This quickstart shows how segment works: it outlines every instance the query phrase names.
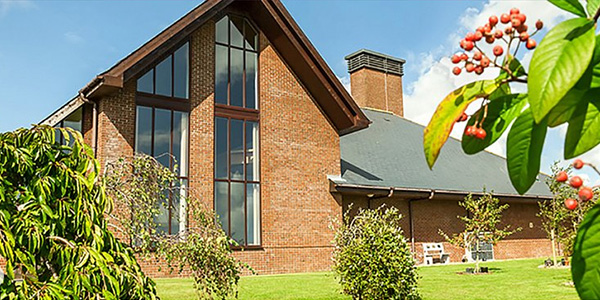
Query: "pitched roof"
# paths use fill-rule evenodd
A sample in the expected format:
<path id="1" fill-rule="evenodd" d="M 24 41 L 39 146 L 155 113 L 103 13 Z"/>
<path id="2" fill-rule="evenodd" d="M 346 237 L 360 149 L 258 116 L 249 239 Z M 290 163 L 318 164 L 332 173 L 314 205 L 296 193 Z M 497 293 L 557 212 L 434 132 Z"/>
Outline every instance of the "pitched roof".
<path id="1" fill-rule="evenodd" d="M 390 187 L 411 190 L 431 190 L 455 193 L 481 193 L 483 188 L 497 195 L 520 197 L 509 181 L 505 158 L 485 151 L 472 155 L 463 154 L 460 140 L 452 138 L 447 141 L 433 170 L 428 169 L 422 148 L 424 126 L 412 122 L 404 118 L 385 112 L 370 110 L 363 110 L 372 123 L 367 129 L 347 135 L 341 138 L 342 177 L 334 181 L 337 185 L 369 187 Z M 539 178 L 525 197 L 534 198 L 548 198 L 552 195 L 544 182 L 548 175 L 540 174 Z"/>
<path id="2" fill-rule="evenodd" d="M 303 85 L 313 97 L 315 103 L 341 135 L 368 127 L 369 121 L 308 39 L 279 0 L 261 0 L 253 1 L 231 0 L 206 0 L 201 4 L 146 43 L 109 69 L 95 78 L 80 91 L 83 96 L 93 100 L 102 96 L 113 93 L 123 87 L 123 83 L 137 76 L 159 57 L 168 52 L 191 33 L 230 5 L 235 5 L 238 10 L 248 14 L 259 27 Z"/>

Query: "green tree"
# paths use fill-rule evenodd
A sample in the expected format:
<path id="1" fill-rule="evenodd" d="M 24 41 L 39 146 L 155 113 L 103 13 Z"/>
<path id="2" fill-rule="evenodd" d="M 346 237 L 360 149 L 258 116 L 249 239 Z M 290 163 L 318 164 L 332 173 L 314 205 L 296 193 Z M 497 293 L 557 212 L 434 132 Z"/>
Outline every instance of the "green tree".
<path id="1" fill-rule="evenodd" d="M 333 268 L 338 277 L 344 293 L 351 296 L 355 299 L 420 299 L 417 289 L 417 272 L 414 259 L 400 225 L 401 216 L 397 208 L 386 208 L 382 206 L 374 210 L 367 210 L 359 209 L 355 217 L 351 216 L 351 207 L 346 211 L 342 224 L 337 224 L 334 241 L 335 247 L 333 258 L 334 264 Z"/>
<path id="2" fill-rule="evenodd" d="M 552 4 L 576 16 L 564 21 L 549 30 L 539 45 L 531 38 L 544 26 L 540 20 L 529 28 L 525 23 L 527 17 L 516 8 L 498 17 L 494 16 L 474 33 L 470 33 L 459 43 L 466 53 L 455 55 L 451 60 L 458 64 L 465 64 L 463 68 L 457 66 L 453 71 L 457 76 L 464 69 L 468 72 L 483 73 L 487 67 L 500 68 L 500 74 L 496 79 L 475 81 L 459 88 L 448 95 L 438 106 L 424 133 L 424 151 L 429 167 L 433 166 L 455 123 L 467 119 L 468 123 L 462 141 L 464 153 L 472 154 L 480 152 L 492 144 L 510 127 L 506 146 L 507 152 L 507 168 L 512 184 L 519 193 L 524 194 L 533 185 L 539 172 L 541 153 L 548 128 L 568 123 L 564 146 L 564 158 L 570 159 L 585 153 L 600 144 L 600 79 L 600 38 L 596 34 L 596 24 L 600 15 L 600 0 L 588 0 L 585 7 L 577 0 L 548 0 Z M 600 247 L 600 207 L 594 206 L 580 225 L 574 249 L 572 274 L 580 297 L 586 299 L 600 299 L 600 280 L 597 275 L 600 269 L 600 252 L 593 250 Z M 516 58 L 519 49 L 534 50 L 529 69 L 525 70 Z M 477 99 L 483 99 L 481 107 L 472 117 L 464 114 L 465 109 Z M 510 84 L 527 84 L 527 93 L 512 93 Z M 485 42 L 494 44 L 493 53 L 486 53 L 478 46 Z"/>
<path id="3" fill-rule="evenodd" d="M 141 270 L 131 249 L 117 240 L 109 230 L 105 214 L 112 210 L 112 200 L 106 196 L 103 182 L 98 178 L 99 167 L 91 149 L 83 143 L 81 135 L 69 129 L 60 130 L 70 146 L 55 142 L 55 129 L 47 126 L 37 126 L 30 129 L 24 129 L 0 134 L 0 256 L 7 261 L 3 268 L 6 274 L 0 285 L 0 299 L 157 299 L 155 285 Z"/>
<path id="4" fill-rule="evenodd" d="M 204 207 L 199 200 L 188 196 L 189 189 L 182 189 L 175 172 L 164 167 L 153 157 L 142 154 L 137 154 L 132 157 L 122 158 L 107 165 L 105 176 L 109 193 L 116 201 L 116 205 L 120 207 L 119 212 L 112 215 L 115 225 L 141 254 L 147 257 L 151 254 L 166 261 L 170 272 L 191 272 L 199 299 L 226 299 L 230 297 L 237 297 L 237 285 L 243 268 L 250 268 L 245 264 L 238 261 L 233 257 L 231 246 L 236 243 L 227 236 L 218 223 L 215 213 Z M 185 224 L 187 224 L 184 230 L 170 234 L 158 231 L 157 216 L 166 210 L 179 211 L 180 207 L 174 207 L 173 203 L 183 203 L 188 213 Z"/>
<path id="5" fill-rule="evenodd" d="M 481 244 L 484 243 L 495 245 L 501 240 L 522 229 L 521 227 L 511 230 L 511 225 L 507 225 L 503 228 L 499 228 L 502 216 L 502 212 L 508 208 L 508 204 L 500 204 L 500 200 L 492 196 L 491 194 L 484 191 L 482 197 L 473 197 L 471 193 L 465 197 L 463 201 L 458 204 L 468 212 L 466 216 L 457 216 L 465 225 L 465 229 L 460 233 L 449 236 L 440 229 L 439 234 L 443 236 L 450 244 L 466 249 L 478 251 Z M 480 272 L 480 256 L 476 255 L 475 273 Z"/>

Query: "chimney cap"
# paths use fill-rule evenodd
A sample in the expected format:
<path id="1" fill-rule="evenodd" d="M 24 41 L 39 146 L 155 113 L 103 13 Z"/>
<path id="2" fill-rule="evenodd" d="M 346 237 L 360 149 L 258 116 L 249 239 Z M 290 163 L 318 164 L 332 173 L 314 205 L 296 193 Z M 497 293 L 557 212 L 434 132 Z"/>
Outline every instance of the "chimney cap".
<path id="1" fill-rule="evenodd" d="M 348 71 L 352 73 L 362 68 L 369 68 L 402 76 L 403 74 L 403 65 L 406 61 L 402 59 L 391 56 L 367 49 L 361 49 L 344 57 L 348 62 Z"/>

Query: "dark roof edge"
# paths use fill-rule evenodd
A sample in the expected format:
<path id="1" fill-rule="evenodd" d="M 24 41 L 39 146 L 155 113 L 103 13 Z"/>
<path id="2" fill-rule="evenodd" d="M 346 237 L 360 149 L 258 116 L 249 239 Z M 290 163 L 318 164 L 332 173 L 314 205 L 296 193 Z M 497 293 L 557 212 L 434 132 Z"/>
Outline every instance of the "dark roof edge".
<path id="1" fill-rule="evenodd" d="M 425 189 L 414 188 L 394 187 L 363 185 L 337 182 L 330 180 L 334 188 L 334 191 L 340 192 L 349 191 L 357 192 L 361 190 L 389 192 L 389 191 L 393 190 L 394 194 L 401 193 L 399 194 L 414 195 L 420 194 L 427 195 L 435 194 L 452 195 L 461 195 L 465 196 L 469 194 L 478 195 L 482 195 L 482 192 L 473 192 L 465 191 L 447 190 Z M 533 200 L 550 200 L 554 197 L 539 195 L 524 195 L 512 194 L 496 193 L 492 192 L 489 192 L 496 197 L 526 200 L 528 199 Z"/>

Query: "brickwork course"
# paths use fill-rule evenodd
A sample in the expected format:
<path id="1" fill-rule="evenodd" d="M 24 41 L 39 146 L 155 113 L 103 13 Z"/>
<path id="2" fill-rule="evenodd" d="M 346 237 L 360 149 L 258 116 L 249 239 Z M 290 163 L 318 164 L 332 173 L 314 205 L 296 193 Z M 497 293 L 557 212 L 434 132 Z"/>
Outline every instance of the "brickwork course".
<path id="1" fill-rule="evenodd" d="M 235 252 L 235 256 L 248 264 L 259 274 L 271 274 L 322 271 L 330 270 L 333 234 L 329 226 L 334 219 L 340 219 L 351 202 L 355 208 L 373 208 L 383 204 L 398 207 L 404 216 L 402 225 L 406 237 L 411 240 L 415 255 L 422 262 L 422 244 L 426 242 L 444 242 L 437 230 L 451 234 L 463 230 L 457 215 L 465 214 L 457 203 L 464 198 L 464 194 L 411 202 L 410 213 L 408 207 L 412 198 L 399 192 L 389 197 L 378 197 L 387 193 L 367 184 L 353 190 L 349 186 L 343 191 L 335 187 L 344 180 L 345 161 L 342 144 L 341 122 L 332 111 L 333 100 L 324 104 L 321 91 L 337 90 L 338 82 L 323 90 L 306 84 L 312 82 L 305 73 L 314 69 L 301 69 L 302 65 L 288 59 L 290 49 L 282 46 L 280 39 L 269 39 L 265 31 L 275 29 L 259 27 L 258 69 L 260 114 L 260 173 L 261 247 Z M 208 207 L 214 207 L 215 71 L 215 17 L 205 19 L 192 31 L 186 32 L 190 47 L 189 182 L 190 195 L 202 201 Z M 136 76 L 123 82 L 122 86 L 108 94 L 97 97 L 97 157 L 103 166 L 109 161 L 133 155 L 135 146 L 136 98 Z M 516 234 L 494 247 L 495 259 L 550 256 L 551 248 L 536 215 L 539 196 L 517 200 L 507 199 L 511 205 L 504 218 L 507 224 L 523 227 L 523 231 Z M 353 100 L 341 90 L 336 97 L 347 97 L 345 112 L 351 109 L 357 104 L 366 109 L 384 111 L 397 118 L 403 117 L 402 76 L 366 67 L 351 73 Z M 145 272 L 154 277 L 183 276 L 188 274 L 170 274 L 162 261 L 150 258 L 139 260 Z M 83 130 L 86 143 L 93 144 L 92 105 L 85 104 Z M 451 262 L 462 260 L 465 251 L 444 243 L 446 250 L 451 253 Z M 278 1 L 265 0 L 260 3 L 274 3 L 275 7 L 283 7 Z M 331 76 L 332 72 L 328 69 L 318 74 L 322 77 Z M 414 152 L 422 151 L 420 143 L 413 143 Z M 259 20 L 252 20 L 259 24 L 268 24 Z M 248 4 L 239 4 L 238 11 Z M 206 6 L 219 2 L 210 0 Z M 429 176 L 426 174 L 412 174 L 412 176 Z M 381 147 L 385 147 L 385 141 L 381 141 Z M 406 171 L 398 169 L 398 175 Z"/>

